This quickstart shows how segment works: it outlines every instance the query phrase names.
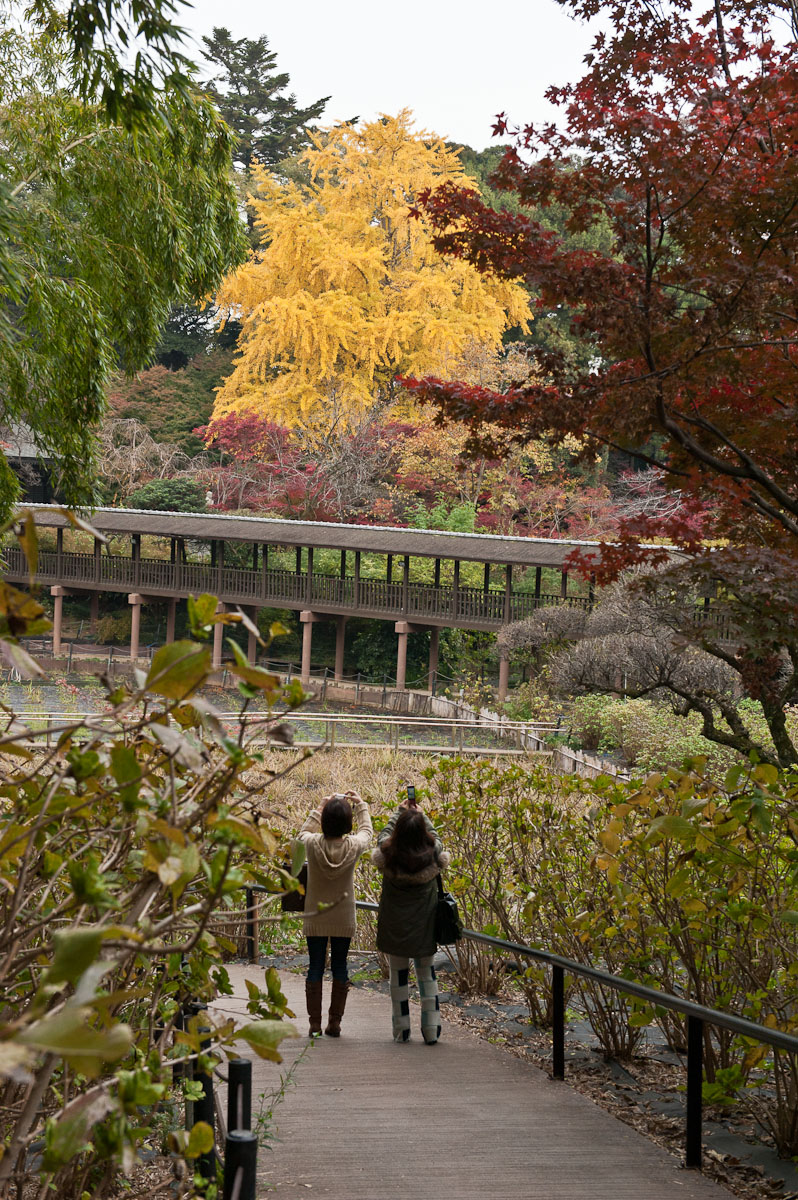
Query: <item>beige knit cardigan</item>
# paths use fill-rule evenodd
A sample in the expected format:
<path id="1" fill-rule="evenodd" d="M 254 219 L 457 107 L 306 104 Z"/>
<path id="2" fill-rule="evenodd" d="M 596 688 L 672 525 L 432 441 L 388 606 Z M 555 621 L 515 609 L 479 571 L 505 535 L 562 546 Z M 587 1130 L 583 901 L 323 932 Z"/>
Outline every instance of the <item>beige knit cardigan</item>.
<path id="1" fill-rule="evenodd" d="M 356 916 L 354 886 L 354 872 L 359 857 L 369 848 L 373 831 L 369 812 L 364 800 L 353 800 L 356 831 L 340 838 L 326 839 L 321 832 L 321 807 L 315 809 L 305 822 L 298 836 L 305 845 L 308 869 L 305 904 L 306 915 L 303 921 L 304 936 L 353 937 L 356 931 Z M 328 912 L 317 913 L 319 903 L 323 905 L 335 904 Z"/>

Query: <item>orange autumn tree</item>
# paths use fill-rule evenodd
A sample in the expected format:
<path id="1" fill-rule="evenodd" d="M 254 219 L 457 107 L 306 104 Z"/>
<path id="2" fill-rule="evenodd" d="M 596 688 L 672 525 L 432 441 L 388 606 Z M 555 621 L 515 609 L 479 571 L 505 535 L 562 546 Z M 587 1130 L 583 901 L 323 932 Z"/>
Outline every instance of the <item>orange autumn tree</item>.
<path id="1" fill-rule="evenodd" d="M 242 320 L 241 352 L 232 373 L 218 392 L 214 420 L 233 412 L 251 412 L 289 426 L 328 427 L 332 420 L 347 425 L 375 403 L 393 398 L 396 374 L 440 372 L 471 343 L 497 347 L 506 328 L 526 324 L 529 300 L 520 285 L 483 276 L 467 262 L 441 258 L 433 248 L 428 221 L 410 216 L 420 192 L 446 182 L 468 185 L 457 154 L 435 136 L 414 129 L 409 111 L 358 126 L 347 124 L 320 132 L 301 159 L 310 179 L 306 184 L 286 180 L 262 168 L 255 169 L 256 193 L 250 198 L 262 244 L 245 265 L 226 278 L 217 301 L 222 310 Z"/>

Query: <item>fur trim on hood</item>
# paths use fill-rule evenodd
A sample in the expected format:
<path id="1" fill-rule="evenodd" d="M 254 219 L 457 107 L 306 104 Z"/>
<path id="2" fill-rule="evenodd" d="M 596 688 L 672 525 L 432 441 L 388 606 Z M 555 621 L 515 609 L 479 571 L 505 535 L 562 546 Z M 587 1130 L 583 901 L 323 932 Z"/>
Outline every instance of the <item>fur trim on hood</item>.
<path id="1" fill-rule="evenodd" d="M 451 863 L 450 855 L 445 851 L 440 851 L 429 866 L 414 874 L 408 874 L 387 869 L 383 852 L 378 845 L 371 853 L 371 859 L 376 867 L 392 880 L 399 883 L 420 884 L 428 882 L 441 873 Z"/>

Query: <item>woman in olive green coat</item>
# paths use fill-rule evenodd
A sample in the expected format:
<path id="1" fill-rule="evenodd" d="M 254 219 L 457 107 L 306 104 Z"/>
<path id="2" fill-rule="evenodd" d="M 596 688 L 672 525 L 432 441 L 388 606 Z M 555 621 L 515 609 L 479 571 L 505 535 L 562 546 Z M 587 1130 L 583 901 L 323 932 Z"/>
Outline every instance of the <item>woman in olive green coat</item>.
<path id="1" fill-rule="evenodd" d="M 435 1044 L 441 1033 L 437 982 L 433 961 L 436 949 L 435 920 L 438 896 L 437 877 L 449 860 L 432 825 L 421 811 L 404 803 L 396 812 L 378 836 L 378 845 L 371 858 L 384 875 L 378 915 L 377 947 L 389 957 L 393 1036 L 395 1041 L 406 1042 L 410 1037 L 409 992 L 409 961 L 414 960 L 421 1002 L 421 1031 L 426 1044 Z"/>

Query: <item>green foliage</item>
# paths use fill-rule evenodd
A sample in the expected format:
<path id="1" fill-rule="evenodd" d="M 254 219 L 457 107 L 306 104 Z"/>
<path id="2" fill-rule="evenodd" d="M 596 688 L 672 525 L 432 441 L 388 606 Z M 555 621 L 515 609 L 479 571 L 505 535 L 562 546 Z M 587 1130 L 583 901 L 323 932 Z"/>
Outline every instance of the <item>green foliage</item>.
<path id="1" fill-rule="evenodd" d="M 420 529 L 432 529 L 459 532 L 473 533 L 475 528 L 476 504 L 468 502 L 457 503 L 439 495 L 435 504 L 429 507 L 420 503 L 409 515 L 411 526 Z"/>
<path id="2" fill-rule="evenodd" d="M 26 37 L 7 22 L 0 29 L 4 49 L 0 77 L 4 135 L 0 159 L 3 194 L 0 198 L 0 383 L 6 421 L 26 423 L 43 457 L 51 460 L 56 484 L 73 504 L 91 502 L 96 471 L 95 428 L 103 412 L 108 381 L 120 358 L 125 370 L 134 371 L 147 363 L 173 302 L 201 296 L 214 288 L 243 250 L 235 193 L 230 181 L 231 135 L 210 102 L 181 88 L 151 94 L 147 103 L 158 109 L 132 133 L 109 123 L 103 110 L 62 90 L 70 46 L 55 21 L 51 39 Z M 88 27 L 108 30 L 116 10 L 79 4 L 72 6 L 81 38 Z M 0 464 L 0 515 L 6 514 L 19 489 L 4 460 Z M 106 106 L 119 106 L 126 84 L 117 77 L 107 85 Z"/>
<path id="3" fill-rule="evenodd" d="M 231 350 L 217 349 L 210 354 L 200 353 L 194 355 L 184 369 L 173 370 L 159 363 L 144 370 L 131 379 L 117 378 L 109 393 L 109 405 L 114 414 L 121 418 L 135 418 L 143 423 L 156 441 L 176 445 L 189 455 L 197 455 L 205 449 L 202 439 L 193 432 L 196 428 L 206 425 L 210 419 L 216 389 L 232 366 Z"/>
<path id="4" fill-rule="evenodd" d="M 460 900 L 467 925 L 603 967 L 668 992 L 793 1033 L 798 1027 L 798 826 L 795 816 L 798 777 L 767 764 L 734 766 L 720 785 L 707 777 L 700 759 L 690 771 L 651 775 L 642 785 L 558 778 L 544 769 L 493 766 L 483 762 L 443 760 L 426 771 L 431 816 L 453 858 L 448 881 Z M 735 1092 L 786 1155 L 798 1154 L 795 1101 L 798 1091 L 798 1061 L 715 1028 L 705 1044 L 706 1095 L 715 1103 L 727 1103 Z M 588 981 L 570 981 L 605 1052 L 620 1056 L 632 1054 L 645 1026 L 658 1021 L 674 1048 L 686 1044 L 682 1018 L 607 992 Z M 550 986 L 544 971 L 533 966 L 522 981 L 534 1018 L 541 1023 L 550 1016 Z M 459 961 L 466 983 L 490 979 L 485 959 L 472 946 Z M 776 1089 L 770 1087 L 766 1068 L 776 1075 Z"/>
<path id="5" fill-rule="evenodd" d="M 247 174 L 255 161 L 271 168 L 308 145 L 307 125 L 320 117 L 329 97 L 325 97 L 303 109 L 298 107 L 295 95 L 285 94 L 290 82 L 289 74 L 276 72 L 276 53 L 270 50 L 268 37 L 234 40 L 226 28 L 214 27 L 212 37 L 203 37 L 204 53 L 218 71 L 206 86 L 222 116 L 237 136 L 236 155 Z"/>
<path id="6" fill-rule="evenodd" d="M 616 753 L 629 766 L 645 771 L 658 771 L 681 767 L 687 759 L 702 757 L 706 774 L 720 780 L 730 768 L 742 760 L 737 751 L 708 740 L 701 732 L 701 719 L 696 712 L 683 717 L 675 713 L 669 704 L 642 699 L 624 699 L 602 694 L 589 694 L 570 701 L 567 723 L 570 744 L 590 752 Z M 752 732 L 766 747 L 771 743 L 761 706 L 757 702 L 747 699 L 739 702 L 738 708 Z M 792 730 L 798 720 L 798 713 L 791 708 L 787 713 L 788 728 Z"/>
<path id="7" fill-rule="evenodd" d="M 211 1023 L 210 1045 L 203 1045 L 199 1018 L 181 1019 L 189 1001 L 209 1001 L 228 985 L 222 957 L 235 946 L 222 933 L 229 909 L 241 908 L 241 887 L 258 882 L 279 893 L 285 874 L 273 860 L 277 839 L 252 817 L 247 773 L 262 763 L 243 724 L 222 723 L 212 706 L 197 695 L 211 673 L 208 639 L 217 623 L 234 626 L 237 616 L 217 613 L 216 597 L 200 596 L 190 603 L 193 637 L 158 650 L 146 677 L 139 672 L 131 685 L 106 685 L 106 710 L 101 721 L 68 720 L 48 739 L 9 719 L 2 734 L 0 837 L 0 963 L 3 1009 L 14 1017 L 0 1028 L 0 1092 L 7 1150 L 0 1161 L 0 1190 L 17 1191 L 30 1183 L 29 1145 L 42 1145 L 41 1186 L 68 1199 L 118 1195 L 118 1171 L 131 1167 L 155 1111 L 182 1103 L 182 1087 L 172 1081 L 199 1059 L 211 1067 L 241 1039 L 262 1057 L 279 1062 L 279 1042 L 295 1034 L 274 972 L 267 972 L 263 988 L 250 987 L 251 1022 L 237 1031 L 232 1021 L 203 1014 L 202 1025 Z M 42 624 L 42 607 L 7 584 L 0 584 L 3 648 Z M 230 668 L 245 689 L 244 714 L 252 697 L 265 698 L 274 716 L 292 699 L 275 677 L 237 661 Z M 197 1124 L 175 1138 L 175 1148 L 190 1160 L 210 1149 L 211 1131 Z M 35 552 L 22 527 L 19 536 L 31 559 Z M 40 1102 L 26 1104 L 31 1087 Z"/>
<path id="8" fill-rule="evenodd" d="M 188 479 L 158 479 L 149 482 L 129 495 L 126 500 L 126 506 L 135 509 L 202 513 L 206 511 L 206 500 L 204 488 Z"/>

